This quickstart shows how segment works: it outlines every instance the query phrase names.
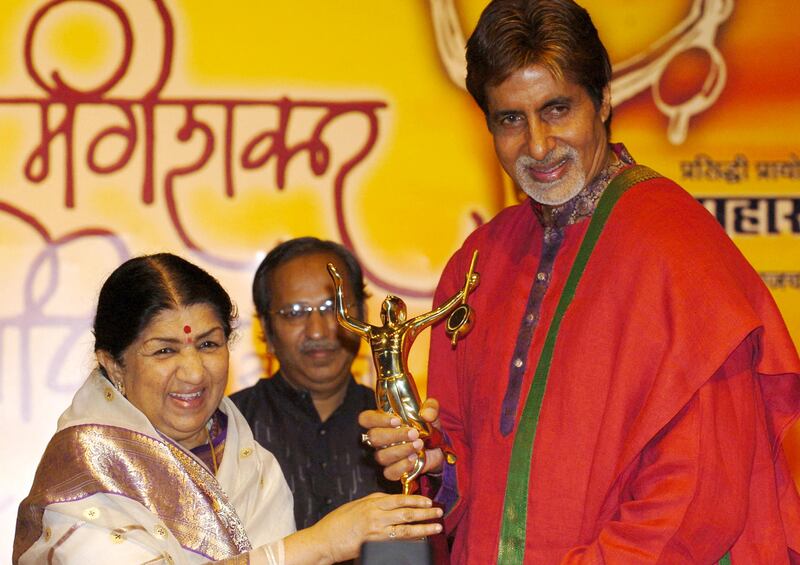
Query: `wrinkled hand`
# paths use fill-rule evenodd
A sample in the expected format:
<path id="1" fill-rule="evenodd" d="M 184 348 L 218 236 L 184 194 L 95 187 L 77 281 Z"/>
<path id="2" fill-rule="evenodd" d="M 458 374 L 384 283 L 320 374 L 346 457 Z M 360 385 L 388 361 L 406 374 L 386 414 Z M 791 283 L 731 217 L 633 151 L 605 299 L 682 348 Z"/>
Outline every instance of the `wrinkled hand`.
<path id="1" fill-rule="evenodd" d="M 384 475 L 388 480 L 395 481 L 399 480 L 403 474 L 411 472 L 418 457 L 417 453 L 425 447 L 423 441 L 419 436 L 419 431 L 411 427 L 401 425 L 402 421 L 395 415 L 376 410 L 370 410 L 359 413 L 359 424 L 368 430 L 369 443 L 376 449 L 375 459 L 384 469 Z M 429 397 L 422 405 L 419 413 L 421 418 L 438 429 L 439 425 L 438 417 L 439 407 L 438 401 Z M 426 460 L 422 472 L 441 472 L 444 457 L 441 448 L 425 450 Z"/>
<path id="2" fill-rule="evenodd" d="M 416 495 L 389 495 L 381 493 L 374 493 L 363 498 L 346 504 L 331 512 L 309 529 L 321 540 L 329 545 L 333 563 L 356 558 L 362 544 L 367 541 L 376 541 L 418 539 L 441 532 L 441 523 L 415 523 L 435 519 L 442 517 L 441 509 L 433 507 L 430 499 Z"/>

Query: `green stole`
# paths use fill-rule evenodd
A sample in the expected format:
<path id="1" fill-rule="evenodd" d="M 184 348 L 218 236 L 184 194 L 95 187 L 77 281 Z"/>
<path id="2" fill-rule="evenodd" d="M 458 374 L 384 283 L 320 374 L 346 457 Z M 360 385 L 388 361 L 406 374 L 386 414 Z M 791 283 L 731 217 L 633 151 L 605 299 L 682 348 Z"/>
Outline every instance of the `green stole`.
<path id="1" fill-rule="evenodd" d="M 561 322 L 575 294 L 579 281 L 612 210 L 619 199 L 627 190 L 638 183 L 660 177 L 658 173 L 642 165 L 636 165 L 623 171 L 612 180 L 601 196 L 562 292 L 554 315 L 547 332 L 544 344 L 513 443 L 505 496 L 497 562 L 504 565 L 524 564 L 527 527 L 528 493 L 532 457 L 536 430 L 554 350 Z M 730 556 L 726 554 L 719 564 L 730 564 Z"/>

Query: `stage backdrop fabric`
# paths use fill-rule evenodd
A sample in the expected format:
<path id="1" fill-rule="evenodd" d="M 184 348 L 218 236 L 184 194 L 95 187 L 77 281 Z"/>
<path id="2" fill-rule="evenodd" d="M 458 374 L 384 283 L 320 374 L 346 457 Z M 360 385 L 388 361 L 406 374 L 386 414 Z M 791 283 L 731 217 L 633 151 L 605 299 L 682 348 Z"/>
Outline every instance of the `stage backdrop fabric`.
<path id="1" fill-rule="evenodd" d="M 368 278 L 372 320 L 384 295 L 394 292 L 407 300 L 411 314 L 426 310 L 443 264 L 469 232 L 520 197 L 497 165 L 484 119 L 464 89 L 463 44 L 486 1 L 478 0 L 335 2 L 324 0 L 198 2 L 194 0 L 4 0 L 0 23 L 0 258 L 3 272 L 0 299 L 0 421 L 5 432 L 0 473 L 0 555 L 10 555 L 17 506 L 29 489 L 38 459 L 72 395 L 93 366 L 91 321 L 100 283 L 123 260 L 142 253 L 173 251 L 201 265 L 219 278 L 238 304 L 241 319 L 232 353 L 230 392 L 250 384 L 276 365 L 265 354 L 249 291 L 254 268 L 272 246 L 291 237 L 310 235 L 341 241 L 359 255 Z M 796 342 L 800 344 L 800 37 L 800 3 L 777 0 L 584 0 L 613 58 L 613 140 L 624 141 L 636 158 L 682 184 L 714 214 L 771 288 Z M 425 393 L 426 335 L 412 350 L 412 369 Z M 364 351 L 355 368 L 362 382 L 374 380 Z M 788 450 L 793 461 L 800 462 L 796 441 Z"/>

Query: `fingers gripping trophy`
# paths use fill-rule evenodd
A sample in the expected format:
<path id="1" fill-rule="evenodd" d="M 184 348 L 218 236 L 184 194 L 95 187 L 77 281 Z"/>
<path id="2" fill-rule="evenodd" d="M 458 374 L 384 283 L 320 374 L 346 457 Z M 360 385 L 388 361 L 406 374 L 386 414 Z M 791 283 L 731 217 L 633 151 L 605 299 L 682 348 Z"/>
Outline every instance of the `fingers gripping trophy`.
<path id="1" fill-rule="evenodd" d="M 472 326 L 473 313 L 466 301 L 469 294 L 478 284 L 479 274 L 474 271 L 477 255 L 475 250 L 463 288 L 434 310 L 407 320 L 406 304 L 398 296 L 388 295 L 383 302 L 381 309 L 381 326 L 375 326 L 351 317 L 348 313 L 343 294 L 343 282 L 334 265 L 328 262 L 327 267 L 335 286 L 334 305 L 339 325 L 367 340 L 370 345 L 377 374 L 375 394 L 378 408 L 385 412 L 397 415 L 405 425 L 416 428 L 428 448 L 441 447 L 441 433 L 420 417 L 419 413 L 421 401 L 413 378 L 408 369 L 408 356 L 414 340 L 427 327 L 449 315 L 446 328 L 454 347 L 458 338 L 466 334 Z M 414 469 L 401 477 L 404 494 L 411 494 L 417 490 L 417 479 L 425 464 L 424 448 L 419 453 Z"/>

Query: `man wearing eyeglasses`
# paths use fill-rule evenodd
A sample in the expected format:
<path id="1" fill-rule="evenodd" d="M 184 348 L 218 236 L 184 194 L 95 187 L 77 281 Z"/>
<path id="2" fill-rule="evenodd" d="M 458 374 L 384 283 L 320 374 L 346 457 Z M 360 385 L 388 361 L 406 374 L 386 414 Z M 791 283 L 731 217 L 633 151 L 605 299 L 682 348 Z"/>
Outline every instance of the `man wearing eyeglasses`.
<path id="1" fill-rule="evenodd" d="M 339 244 L 310 237 L 285 241 L 270 252 L 257 269 L 253 284 L 253 297 L 257 315 L 262 325 L 267 345 L 281 365 L 276 374 L 230 396 L 251 426 L 256 440 L 276 456 L 294 496 L 295 516 L 298 529 L 310 526 L 338 506 L 376 491 L 398 491 L 399 487 L 385 480 L 369 449 L 359 442 L 363 429 L 357 423 L 358 412 L 375 408 L 374 392 L 369 387 L 357 384 L 351 373 L 351 366 L 360 344 L 359 338 L 340 329 L 333 308 L 333 284 L 325 266 L 331 261 L 345 279 L 346 295 L 354 301 L 348 306 L 359 319 L 364 317 L 365 291 L 361 267 L 351 252 Z"/>

